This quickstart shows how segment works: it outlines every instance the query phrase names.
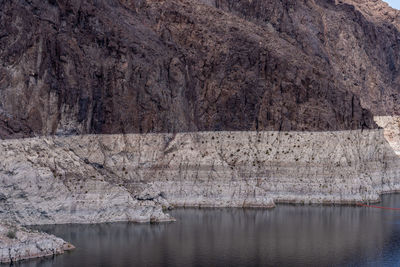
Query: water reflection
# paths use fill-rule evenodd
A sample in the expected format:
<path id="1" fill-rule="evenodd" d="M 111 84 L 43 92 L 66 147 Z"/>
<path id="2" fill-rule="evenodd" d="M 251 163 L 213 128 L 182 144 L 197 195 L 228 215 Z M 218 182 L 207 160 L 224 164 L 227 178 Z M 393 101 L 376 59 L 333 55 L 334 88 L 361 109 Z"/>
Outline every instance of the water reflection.
<path id="1" fill-rule="evenodd" d="M 149 225 L 143 225 L 124 223 L 93 225 L 68 225 L 39 227 L 40 229 L 61 237 L 77 246 L 75 251 L 49 259 L 25 261 L 18 266 L 180 266 L 271 266 L 284 265 L 321 266 L 344 265 L 355 266 L 400 265 L 400 212 L 358 207 L 302 206 L 278 206 L 275 210 L 239 209 L 188 209 L 176 210 L 171 213 L 179 220 L 175 223 Z M 384 196 L 383 206 L 400 207 L 400 195 Z"/>

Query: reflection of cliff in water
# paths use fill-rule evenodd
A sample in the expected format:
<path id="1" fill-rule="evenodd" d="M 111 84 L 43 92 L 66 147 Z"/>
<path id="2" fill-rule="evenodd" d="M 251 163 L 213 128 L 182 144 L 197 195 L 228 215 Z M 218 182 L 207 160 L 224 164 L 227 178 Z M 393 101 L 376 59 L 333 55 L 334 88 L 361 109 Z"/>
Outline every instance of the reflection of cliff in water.
<path id="1" fill-rule="evenodd" d="M 179 220 L 175 223 L 151 225 L 147 224 L 141 225 L 124 223 L 116 224 L 49 226 L 43 228 L 61 237 L 77 246 L 77 250 L 52 260 L 41 261 L 44 266 L 56 263 L 60 266 L 75 265 L 95 266 L 101 263 L 105 266 L 157 266 L 161 265 L 178 266 L 215 266 L 230 265 L 234 266 L 281 265 L 316 265 L 320 266 L 342 264 L 388 263 L 399 262 L 400 212 L 376 209 L 355 207 L 309 206 L 291 206 L 281 205 L 273 210 L 247 209 L 183 209 L 172 211 L 173 216 Z M 383 196 L 384 202 L 380 205 L 400 207 L 400 195 Z M 31 262 L 24 264 L 36 264 Z"/>

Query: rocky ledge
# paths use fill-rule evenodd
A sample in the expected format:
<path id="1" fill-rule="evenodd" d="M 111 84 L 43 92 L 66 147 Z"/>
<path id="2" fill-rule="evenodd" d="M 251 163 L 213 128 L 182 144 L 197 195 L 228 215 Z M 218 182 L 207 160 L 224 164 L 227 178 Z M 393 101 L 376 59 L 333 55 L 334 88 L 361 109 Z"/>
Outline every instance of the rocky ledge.
<path id="1" fill-rule="evenodd" d="M 66 251 L 74 249 L 74 246 L 61 239 L 49 234 L 32 231 L 22 227 L 10 224 L 0 224 L 0 263 L 10 263 L 21 260 L 40 257 L 51 256 L 64 253 Z"/>

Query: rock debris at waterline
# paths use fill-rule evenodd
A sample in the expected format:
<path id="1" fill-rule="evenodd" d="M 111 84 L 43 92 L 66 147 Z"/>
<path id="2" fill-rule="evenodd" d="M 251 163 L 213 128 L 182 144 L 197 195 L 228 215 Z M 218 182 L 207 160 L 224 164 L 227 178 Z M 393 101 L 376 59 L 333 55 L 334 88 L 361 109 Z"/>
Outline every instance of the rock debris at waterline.
<path id="1" fill-rule="evenodd" d="M 384 138 L 382 130 L 356 130 L 331 132 L 208 132 L 164 134 L 92 135 L 63 137 L 46 137 L 15 140 L 4 140 L 0 142 L 0 207 L 4 212 L 0 214 L 0 219 L 12 219 L 21 224 L 95 223 L 121 221 L 146 222 L 168 221 L 174 219 L 164 212 L 169 206 L 195 207 L 273 207 L 275 203 L 354 203 L 362 201 L 378 201 L 380 194 L 399 190 L 400 165 L 399 159 Z"/>
<path id="2" fill-rule="evenodd" d="M 52 235 L 35 231 L 29 230 L 23 227 L 11 224 L 0 224 L 0 263 L 11 263 L 17 261 L 40 257 L 51 256 L 64 253 L 64 252 L 75 248 L 73 245 L 63 240 Z"/>

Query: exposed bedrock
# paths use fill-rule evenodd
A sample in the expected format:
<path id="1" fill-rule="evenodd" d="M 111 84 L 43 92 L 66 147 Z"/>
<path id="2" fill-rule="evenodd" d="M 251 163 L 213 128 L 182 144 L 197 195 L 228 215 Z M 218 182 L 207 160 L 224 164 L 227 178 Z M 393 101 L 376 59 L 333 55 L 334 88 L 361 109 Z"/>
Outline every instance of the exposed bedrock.
<path id="1" fill-rule="evenodd" d="M 119 134 L 123 133 L 272 130 L 295 131 L 343 130 L 376 128 L 371 114 L 393 112 L 398 108 L 398 83 L 395 76 L 398 66 L 397 30 L 388 22 L 388 26 L 373 22 L 348 4 L 336 3 L 332 0 L 282 1 L 218 1 L 218 7 L 195 0 L 153 0 L 51 1 L 33 0 L 29 1 L 0 1 L 0 138 L 55 134 Z"/>
<path id="2" fill-rule="evenodd" d="M 379 201 L 379 194 L 400 190 L 400 167 L 399 160 L 384 138 L 382 130 L 323 132 L 216 132 L 164 134 L 91 135 L 68 137 L 49 137 L 1 141 L 0 146 L 0 219 L 12 219 L 22 224 L 61 223 L 90 223 L 112 221 L 161 221 L 172 219 L 162 211 L 171 206 L 244 207 L 272 207 L 279 202 L 302 203 L 353 203 L 361 201 Z"/>
<path id="3" fill-rule="evenodd" d="M 163 213 L 163 205 L 168 206 L 165 201 L 156 196 L 150 199 L 134 197 L 123 187 L 116 184 L 112 185 L 104 180 L 102 175 L 95 177 L 97 173 L 90 164 L 86 164 L 70 152 L 57 149 L 55 153 L 50 153 L 45 159 L 41 153 L 49 149 L 46 144 L 33 142 L 30 149 L 15 157 L 7 153 L 9 159 L 2 160 L 2 170 L 0 176 L 1 184 L 1 219 L 9 219 L 23 225 L 44 224 L 79 223 L 97 223 L 123 221 L 146 222 L 169 221 L 174 219 Z"/>
<path id="4" fill-rule="evenodd" d="M 12 263 L 16 261 L 40 257 L 51 256 L 64 253 L 64 252 L 75 248 L 74 246 L 55 236 L 26 229 L 26 228 L 7 223 L 0 224 L 0 263 Z"/>
<path id="5" fill-rule="evenodd" d="M 385 137 L 396 154 L 400 156 L 400 116 L 381 116 L 377 117 L 374 117 L 375 122 L 381 127 L 384 129 L 384 135 Z"/>
<path id="6" fill-rule="evenodd" d="M 385 2 L 380 0 L 313 0 L 297 1 L 285 0 L 279 1 L 273 0 L 253 1 L 219 0 L 201 0 L 202 2 L 231 14 L 236 15 L 245 20 L 263 28 L 270 27 L 276 29 L 279 36 L 297 48 L 306 55 L 321 59 L 325 64 L 324 68 L 328 69 L 337 84 L 343 84 L 346 90 L 350 91 L 360 98 L 361 106 L 369 110 L 376 116 L 400 115 L 400 81 L 399 77 L 400 65 L 400 48 L 399 44 L 400 32 L 400 11 L 392 8 Z"/>

